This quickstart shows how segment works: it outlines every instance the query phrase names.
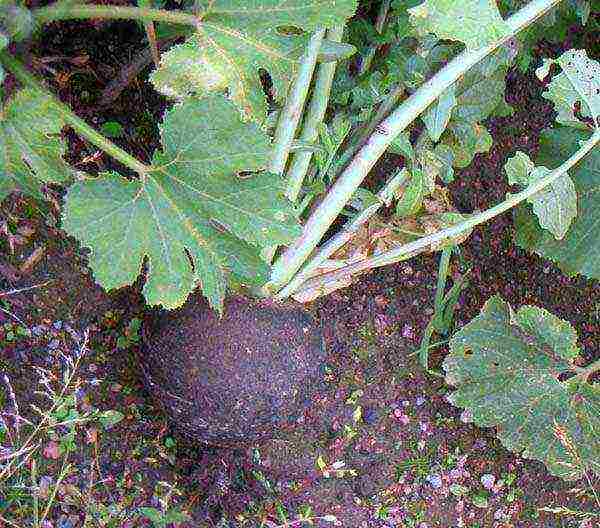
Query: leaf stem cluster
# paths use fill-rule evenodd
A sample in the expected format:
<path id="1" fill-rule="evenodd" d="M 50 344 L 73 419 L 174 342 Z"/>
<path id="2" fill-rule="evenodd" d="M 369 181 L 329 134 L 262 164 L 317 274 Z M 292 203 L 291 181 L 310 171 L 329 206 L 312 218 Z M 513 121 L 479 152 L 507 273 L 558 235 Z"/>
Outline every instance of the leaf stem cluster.
<path id="1" fill-rule="evenodd" d="M 534 22 L 558 4 L 561 0 L 534 0 L 506 20 L 511 32 L 506 37 L 483 48 L 471 51 L 465 51 L 449 63 L 421 87 L 378 126 L 339 177 L 323 200 L 306 221 L 302 236 L 275 261 L 271 282 L 265 286 L 268 292 L 277 292 L 288 284 L 309 258 L 327 231 L 339 215 L 363 180 L 396 137 L 403 131 L 447 89 L 457 81 L 473 66 L 482 60 L 517 33 Z"/>

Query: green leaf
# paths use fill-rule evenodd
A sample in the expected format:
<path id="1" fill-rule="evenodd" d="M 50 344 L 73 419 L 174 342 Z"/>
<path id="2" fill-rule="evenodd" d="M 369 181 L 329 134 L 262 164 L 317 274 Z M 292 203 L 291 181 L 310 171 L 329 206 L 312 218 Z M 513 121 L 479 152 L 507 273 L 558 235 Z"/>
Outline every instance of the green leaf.
<path id="1" fill-rule="evenodd" d="M 455 0 L 425 0 L 422 4 L 409 10 L 411 17 L 411 23 L 421 32 L 432 32 L 441 39 L 458 40 L 464 42 L 469 50 L 481 48 L 499 40 L 510 33 L 510 29 L 502 18 L 494 0 L 463 0 L 459 2 Z"/>
<path id="2" fill-rule="evenodd" d="M 535 168 L 535 164 L 531 160 L 528 155 L 520 151 L 519 151 L 511 158 L 509 158 L 505 164 L 504 169 L 508 177 L 508 181 L 510 185 L 518 185 L 521 187 L 526 187 L 531 184 L 531 179 L 530 175 Z"/>
<path id="3" fill-rule="evenodd" d="M 0 3 L 0 26 L 8 39 L 17 42 L 22 41 L 30 36 L 34 28 L 33 18 L 30 11 L 25 7 L 13 1 L 7 0 L 2 0 Z"/>
<path id="4" fill-rule="evenodd" d="M 60 136 L 64 123 L 52 100 L 32 90 L 26 89 L 20 91 L 5 105 L 0 114 L 0 202 L 12 191 L 20 191 L 41 199 L 40 186 L 45 183 L 59 183 L 68 180 L 73 173 L 62 157 L 66 150 L 66 144 Z"/>
<path id="5" fill-rule="evenodd" d="M 250 285 L 267 273 L 264 265 L 258 265 L 258 248 L 250 248 L 247 243 L 260 247 L 289 244 L 301 233 L 293 207 L 283 196 L 283 184 L 278 176 L 262 173 L 247 177 L 238 177 L 236 173 L 259 170 L 266 165 L 270 150 L 269 138 L 254 123 L 243 123 L 235 106 L 219 95 L 200 100 L 190 99 L 168 111 L 161 127 L 163 150 L 155 153 L 152 167 L 142 180 L 128 181 L 115 174 L 102 174 L 100 178 L 77 183 L 69 189 L 63 214 L 64 228 L 92 249 L 90 263 L 97 280 L 109 290 L 134 282 L 139 274 L 144 258 L 148 257 L 148 276 L 144 289 L 148 304 L 174 308 L 180 306 L 198 283 L 212 306 L 221 311 L 226 286 L 225 277 L 229 271 Z"/>
<path id="6" fill-rule="evenodd" d="M 107 137 L 112 138 L 118 138 L 122 136 L 124 132 L 123 126 L 119 122 L 113 121 L 108 121 L 103 123 L 100 129 L 101 133 Z"/>
<path id="7" fill-rule="evenodd" d="M 577 215 L 577 195 L 573 181 L 568 174 L 564 174 L 543 190 L 528 198 L 528 202 L 533 205 L 533 212 L 538 218 L 541 227 L 550 231 L 557 240 L 564 238 L 573 220 Z M 547 175 L 552 171 L 542 166 L 536 168 L 527 155 L 518 151 L 515 156 L 507 161 L 505 169 L 509 177 L 509 183 L 526 187 Z"/>
<path id="8" fill-rule="evenodd" d="M 543 97 L 553 102 L 558 113 L 557 119 L 558 123 L 579 128 L 587 128 L 585 123 L 579 120 L 575 114 L 576 103 L 580 105 L 581 116 L 585 118 L 591 118 L 595 126 L 599 126 L 598 119 L 600 115 L 600 63 L 588 58 L 586 50 L 572 50 L 563 53 L 558 59 L 545 59 L 542 66 L 536 72 L 537 76 L 542 80 L 547 77 L 553 64 L 560 66 L 562 72 L 554 77 L 543 94 Z"/>
<path id="9" fill-rule="evenodd" d="M 444 144 L 451 149 L 454 158 L 453 162 L 455 167 L 464 168 L 470 165 L 477 153 L 483 153 L 489 151 L 493 144 L 493 140 L 489 132 L 483 125 L 466 121 L 451 121 L 443 139 Z"/>
<path id="10" fill-rule="evenodd" d="M 100 414 L 98 419 L 104 428 L 110 428 L 120 422 L 124 419 L 124 415 L 120 412 L 115 410 L 108 410 L 110 411 L 105 411 Z"/>
<path id="11" fill-rule="evenodd" d="M 578 198 L 578 215 L 563 240 L 557 240 L 548 232 L 540 228 L 535 218 L 525 206 L 519 207 L 516 213 L 517 243 L 526 249 L 556 262 L 563 271 L 569 275 L 580 273 L 588 277 L 600 279 L 600 232 L 598 228 L 600 221 L 600 149 L 596 148 L 570 171 Z M 572 128 L 562 127 L 555 130 L 547 131 L 542 134 L 540 152 L 536 161 L 541 165 L 551 168 L 556 167 L 578 150 L 580 142 L 589 138 L 589 133 Z"/>
<path id="12" fill-rule="evenodd" d="M 261 122 L 266 118 L 267 105 L 258 70 L 263 69 L 269 72 L 276 94 L 283 95 L 307 43 L 308 35 L 288 30 L 292 28 L 310 31 L 322 26 L 329 27 L 343 23 L 347 18 L 353 15 L 357 4 L 356 0 L 261 0 L 251 2 L 245 0 L 197 0 L 201 20 L 194 35 L 181 45 L 175 46 L 162 55 L 160 67 L 149 78 L 159 92 L 179 100 L 190 95 L 204 96 L 216 91 L 229 90 L 232 98 L 246 114 Z"/>
<path id="13" fill-rule="evenodd" d="M 424 173 L 418 169 L 414 169 L 410 180 L 403 193 L 401 198 L 398 202 L 396 208 L 396 214 L 400 217 L 412 216 L 419 212 L 422 206 L 424 197 L 428 194 L 428 191 Z"/>
<path id="14" fill-rule="evenodd" d="M 409 132 L 402 132 L 394 138 L 389 147 L 389 152 L 403 156 L 410 161 L 414 156 L 414 150 L 412 145 L 410 141 L 410 136 Z"/>
<path id="15" fill-rule="evenodd" d="M 453 110 L 457 104 L 454 84 L 444 92 L 425 112 L 423 116 L 423 121 L 427 129 L 430 138 L 435 142 L 439 141 L 440 137 L 446 128 L 450 120 Z"/>
<path id="16" fill-rule="evenodd" d="M 457 98 L 457 104 L 451 117 L 455 120 L 462 120 L 472 122 L 480 122 L 488 118 L 495 110 L 505 102 L 505 96 L 506 74 L 513 61 L 514 55 L 513 50 L 507 46 L 501 46 L 499 49 L 470 69 L 457 84 L 456 92 Z"/>
<path id="17" fill-rule="evenodd" d="M 600 387 L 572 378 L 562 382 L 563 377 L 575 373 L 574 360 L 578 357 L 577 336 L 570 324 L 541 308 L 525 305 L 515 312 L 498 296 L 490 298 L 479 315 L 457 333 L 450 342 L 450 353 L 444 362 L 447 383 L 456 387 L 449 397 L 451 404 L 467 409 L 472 415 L 474 423 L 483 427 L 494 427 L 501 442 L 509 450 L 522 453 L 524 457 L 542 461 L 552 474 L 568 479 L 579 479 L 588 469 L 598 470 L 600 459 L 600 442 L 597 432 L 600 426 Z"/>

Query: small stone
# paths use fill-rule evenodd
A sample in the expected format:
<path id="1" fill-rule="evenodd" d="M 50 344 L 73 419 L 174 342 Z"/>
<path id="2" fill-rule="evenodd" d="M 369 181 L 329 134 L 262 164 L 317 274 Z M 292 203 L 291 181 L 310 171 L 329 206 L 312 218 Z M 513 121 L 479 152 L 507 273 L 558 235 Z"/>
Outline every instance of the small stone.
<path id="1" fill-rule="evenodd" d="M 418 407 L 422 406 L 426 401 L 427 400 L 423 397 L 420 396 L 416 398 L 416 400 L 415 405 Z"/>
<path id="2" fill-rule="evenodd" d="M 364 422 L 365 423 L 369 425 L 373 425 L 377 423 L 379 417 L 376 409 L 367 407 L 363 409 L 362 418 Z"/>
<path id="3" fill-rule="evenodd" d="M 61 321 L 57 321 L 52 324 L 53 328 L 57 330 L 61 330 L 63 325 L 63 322 Z"/>
<path id="4" fill-rule="evenodd" d="M 426 479 L 434 489 L 439 489 L 442 485 L 442 480 L 440 475 L 438 474 L 430 474 L 432 475 L 428 475 Z"/>
<path id="5" fill-rule="evenodd" d="M 473 421 L 473 416 L 472 412 L 468 409 L 466 409 L 461 413 L 460 418 L 461 422 L 465 423 L 465 424 L 474 422 Z"/>
<path id="6" fill-rule="evenodd" d="M 485 474 L 481 476 L 481 482 L 484 487 L 484 488 L 489 490 L 493 488 L 494 484 L 495 484 L 496 478 L 494 475 L 490 474 Z"/>

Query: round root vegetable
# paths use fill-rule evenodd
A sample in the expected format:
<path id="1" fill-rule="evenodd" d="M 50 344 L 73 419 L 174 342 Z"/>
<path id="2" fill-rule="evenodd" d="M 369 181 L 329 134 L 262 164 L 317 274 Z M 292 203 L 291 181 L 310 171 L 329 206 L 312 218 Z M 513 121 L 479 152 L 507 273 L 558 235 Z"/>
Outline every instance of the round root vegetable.
<path id="1" fill-rule="evenodd" d="M 163 408 L 177 430 L 190 439 L 217 445 L 241 445 L 257 442 L 282 435 L 297 417 L 305 402 L 319 390 L 325 353 L 321 327 L 301 305 L 286 305 L 235 297 L 226 302 L 224 315 L 221 319 L 200 297 L 193 297 L 182 309 L 162 315 L 151 330 L 144 334 L 143 369 L 148 389 Z"/>

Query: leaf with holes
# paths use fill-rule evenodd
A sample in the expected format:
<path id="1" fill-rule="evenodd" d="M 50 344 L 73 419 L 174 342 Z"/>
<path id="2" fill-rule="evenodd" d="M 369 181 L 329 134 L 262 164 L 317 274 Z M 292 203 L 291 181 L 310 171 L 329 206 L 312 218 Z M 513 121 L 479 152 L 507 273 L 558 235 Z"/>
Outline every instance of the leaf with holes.
<path id="1" fill-rule="evenodd" d="M 198 283 L 213 307 L 221 310 L 226 286 L 225 278 L 229 271 L 246 284 L 254 284 L 268 274 L 256 256 L 260 247 L 290 243 L 301 233 L 293 206 L 283 197 L 280 178 L 266 172 L 243 178 L 236 175 L 243 171 L 258 171 L 266 165 L 270 149 L 269 138 L 253 123 L 243 123 L 235 106 L 220 95 L 199 100 L 190 99 L 167 112 L 161 127 L 162 150 L 155 153 L 152 166 L 140 181 L 127 181 L 115 173 L 101 175 L 98 179 L 77 183 L 69 189 L 64 212 L 64 229 L 91 248 L 90 264 L 98 281 L 108 290 L 135 282 L 144 258 L 148 257 L 148 276 L 144 290 L 148 303 L 172 308 L 180 306 Z"/>
<path id="2" fill-rule="evenodd" d="M 64 123 L 51 99 L 32 90 L 27 89 L 19 92 L 5 105 L 0 114 L 0 202 L 12 191 L 20 191 L 41 199 L 40 186 L 46 183 L 58 183 L 66 181 L 72 175 L 72 171 L 63 159 L 67 147 L 60 135 Z"/>
<path id="3" fill-rule="evenodd" d="M 578 479 L 591 469 L 600 475 L 600 437 L 597 433 L 600 428 L 600 388 L 587 382 L 574 362 L 579 356 L 576 333 L 570 324 L 545 310 L 534 306 L 523 306 L 515 311 L 499 297 L 495 296 L 488 300 L 480 314 L 453 336 L 450 342 L 450 353 L 443 363 L 447 382 L 456 388 L 448 398 L 452 404 L 469 410 L 475 424 L 482 427 L 495 427 L 499 438 L 507 449 L 520 453 L 525 457 L 542 461 L 552 474 L 568 479 Z"/>
<path id="4" fill-rule="evenodd" d="M 541 227 L 550 231 L 557 240 L 564 238 L 572 222 L 577 215 L 577 195 L 573 181 L 569 175 L 565 173 L 546 188 L 527 199 L 533 206 L 533 212 L 538 218 Z M 510 184 L 516 184 L 522 187 L 526 187 L 546 176 L 551 172 L 548 168 L 542 166 L 536 167 L 531 161 L 527 155 L 518 151 L 515 156 L 509 159 L 505 165 L 505 170 L 508 175 Z"/>
<path id="5" fill-rule="evenodd" d="M 469 50 L 476 49 L 484 47 L 499 40 L 510 33 L 510 29 L 501 16 L 497 6 L 495 0 L 464 0 L 460 1 L 452 0 L 425 0 L 422 4 L 410 9 L 411 21 L 420 33 L 432 32 L 440 39 L 458 40 L 464 42 Z"/>
<path id="6" fill-rule="evenodd" d="M 558 113 L 557 122 L 562 124 L 579 128 L 589 128 L 589 124 L 579 119 L 576 114 L 578 105 L 582 119 L 591 119 L 595 126 L 600 126 L 598 119 L 600 115 L 600 63 L 589 58 L 585 50 L 572 50 L 563 53 L 558 59 L 545 59 L 542 66 L 536 72 L 537 76 L 542 80 L 547 77 L 553 65 L 558 65 L 562 71 L 558 75 L 554 76 L 543 96 L 553 102 Z"/>
<path id="7" fill-rule="evenodd" d="M 269 72 L 276 94 L 283 95 L 306 45 L 308 36 L 297 30 L 311 31 L 318 27 L 330 27 L 341 24 L 355 12 L 357 0 L 258 0 L 251 2 L 247 0 L 199 0 L 197 4 L 200 20 L 195 33 L 184 44 L 176 46 L 162 55 L 160 66 L 150 77 L 158 91 L 172 98 L 181 99 L 193 94 L 202 96 L 228 88 L 233 100 L 242 108 L 245 114 L 261 122 L 266 118 L 267 104 L 262 88 L 259 70 L 263 69 Z"/>
<path id="8" fill-rule="evenodd" d="M 572 275 L 579 273 L 591 278 L 600 279 L 600 232 L 598 228 L 600 221 L 600 149 L 595 148 L 569 172 L 575 187 L 578 203 L 577 217 L 562 240 L 556 240 L 552 234 L 541 228 L 535 218 L 526 206 L 522 206 L 517 209 L 515 221 L 517 232 L 517 243 L 526 249 L 556 262 L 565 273 Z M 554 130 L 547 131 L 542 134 L 540 151 L 535 163 L 552 169 L 560 165 L 566 159 L 578 150 L 580 142 L 589 138 L 589 133 L 574 128 L 562 127 Z"/>

